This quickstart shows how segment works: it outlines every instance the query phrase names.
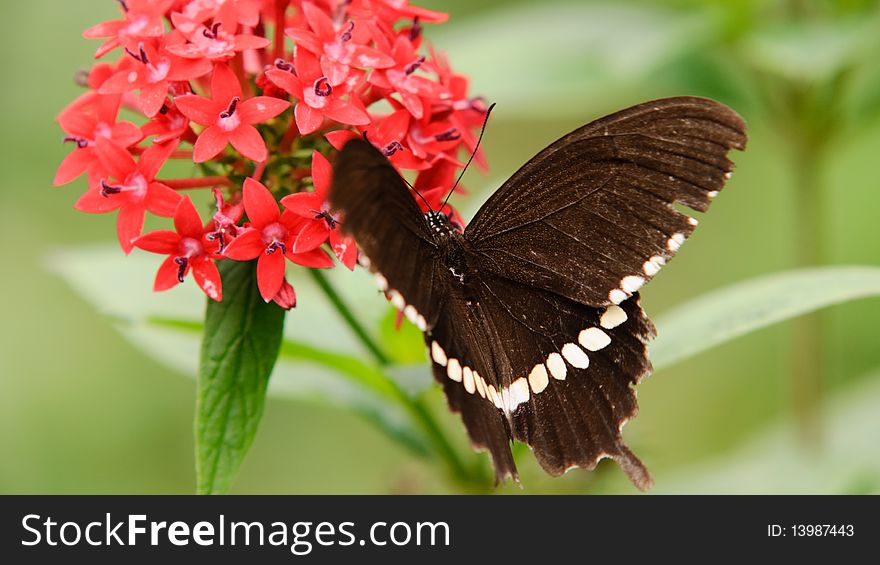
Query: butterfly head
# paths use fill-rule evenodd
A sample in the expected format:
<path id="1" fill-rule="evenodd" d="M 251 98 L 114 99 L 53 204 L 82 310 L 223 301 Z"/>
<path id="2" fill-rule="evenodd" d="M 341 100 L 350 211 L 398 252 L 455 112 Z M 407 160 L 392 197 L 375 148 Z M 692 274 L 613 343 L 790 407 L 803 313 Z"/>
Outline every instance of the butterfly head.
<path id="1" fill-rule="evenodd" d="M 426 212 L 424 216 L 429 225 L 430 229 L 438 236 L 443 237 L 449 237 L 454 235 L 460 235 L 463 231 L 462 227 L 445 213 L 433 210 Z"/>

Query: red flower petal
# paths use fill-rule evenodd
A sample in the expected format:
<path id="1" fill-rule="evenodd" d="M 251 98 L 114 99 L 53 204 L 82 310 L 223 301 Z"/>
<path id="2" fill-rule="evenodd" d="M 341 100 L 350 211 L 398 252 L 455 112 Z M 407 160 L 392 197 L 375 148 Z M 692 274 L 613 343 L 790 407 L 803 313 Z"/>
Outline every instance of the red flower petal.
<path id="1" fill-rule="evenodd" d="M 208 297 L 218 302 L 222 300 L 222 284 L 220 274 L 215 264 L 212 260 L 205 258 L 192 260 L 192 269 L 193 277 L 197 284 L 205 293 Z"/>
<path id="2" fill-rule="evenodd" d="M 240 34 L 235 36 L 234 41 L 235 49 L 236 51 L 248 49 L 261 49 L 271 44 L 270 40 L 266 38 L 253 35 Z"/>
<path id="3" fill-rule="evenodd" d="M 196 95 L 185 95 L 174 98 L 175 105 L 182 114 L 191 120 L 199 124 L 208 126 L 216 123 L 219 113 L 225 110 L 226 106 L 220 103 L 204 97 Z"/>
<path id="4" fill-rule="evenodd" d="M 78 200 L 73 207 L 80 211 L 88 213 L 106 213 L 117 209 L 125 203 L 125 198 L 120 195 L 111 195 L 108 197 L 104 197 L 99 189 L 89 188 Z"/>
<path id="5" fill-rule="evenodd" d="M 155 116 L 159 111 L 164 103 L 168 92 L 168 82 L 164 81 L 158 83 L 149 85 L 145 85 L 141 88 L 141 92 L 139 100 L 140 107 L 146 116 L 151 117 Z"/>
<path id="6" fill-rule="evenodd" d="M 296 306 L 296 295 L 293 286 L 288 283 L 287 280 L 284 280 L 280 289 L 273 299 L 273 300 L 277 305 L 286 310 L 290 310 Z"/>
<path id="7" fill-rule="evenodd" d="M 145 210 L 143 205 L 139 203 L 130 203 L 121 207 L 117 219 L 117 232 L 118 240 L 124 252 L 129 255 L 133 248 L 133 241 L 141 235 L 141 231 L 143 227 L 145 215 Z"/>
<path id="8" fill-rule="evenodd" d="M 97 159 L 95 154 L 92 150 L 76 148 L 63 159 L 57 171 L 53 181 L 54 186 L 59 186 L 70 182 L 78 177 L 87 170 L 87 168 Z"/>
<path id="9" fill-rule="evenodd" d="M 153 290 L 156 292 L 167 290 L 179 284 L 178 274 L 179 266 L 174 262 L 173 257 L 168 257 L 163 262 L 158 269 L 154 284 Z"/>
<path id="10" fill-rule="evenodd" d="M 180 239 L 180 235 L 174 231 L 166 230 L 158 230 L 142 235 L 133 241 L 134 247 L 153 253 L 168 255 L 175 253 L 179 250 Z"/>
<path id="11" fill-rule="evenodd" d="M 356 243 L 352 238 L 342 235 L 341 231 L 337 229 L 330 232 L 330 242 L 332 250 L 337 257 L 349 270 L 353 270 L 357 260 L 358 253 Z"/>
<path id="12" fill-rule="evenodd" d="M 249 176 L 243 183 L 243 199 L 245 210 L 252 224 L 261 229 L 267 225 L 278 221 L 281 215 L 278 205 L 270 192 L 264 185 Z"/>
<path id="13" fill-rule="evenodd" d="M 350 66 L 346 64 L 333 60 L 326 56 L 322 56 L 320 59 L 321 68 L 323 73 L 334 87 L 344 82 L 348 75 L 350 70 Z"/>
<path id="14" fill-rule="evenodd" d="M 270 81 L 293 96 L 298 99 L 302 98 L 303 94 L 303 88 L 301 82 L 292 73 L 275 68 L 272 68 L 265 72 Z"/>
<path id="15" fill-rule="evenodd" d="M 267 96 L 258 96 L 244 101 L 239 106 L 240 117 L 243 122 L 251 124 L 266 121 L 276 116 L 286 110 L 290 105 L 289 101 Z"/>
<path id="16" fill-rule="evenodd" d="M 180 235 L 200 240 L 204 230 L 201 218 L 192 201 L 188 195 L 181 199 L 175 212 L 174 217 L 174 222 L 175 228 Z"/>
<path id="17" fill-rule="evenodd" d="M 312 156 L 311 173 L 314 188 L 316 193 L 323 198 L 326 198 L 330 188 L 332 176 L 332 167 L 328 159 L 318 151 L 314 151 Z M 321 208 L 314 208 L 313 209 L 318 210 Z"/>
<path id="18" fill-rule="evenodd" d="M 97 24 L 85 30 L 82 35 L 85 38 L 103 38 L 116 36 L 121 28 L 128 23 L 123 20 L 112 20 Z"/>
<path id="19" fill-rule="evenodd" d="M 313 268 L 328 268 L 333 267 L 333 261 L 322 248 L 318 247 L 310 251 L 296 254 L 289 253 L 288 258 L 293 262 L 300 265 Z"/>
<path id="20" fill-rule="evenodd" d="M 322 52 L 322 42 L 315 34 L 308 31 L 296 28 L 286 28 L 284 32 L 289 37 L 294 40 L 296 46 L 305 48 L 313 53 L 318 54 Z"/>
<path id="21" fill-rule="evenodd" d="M 395 65 L 395 59 L 379 50 L 361 45 L 356 45 L 351 47 L 351 53 L 356 66 L 372 69 L 378 69 L 390 67 Z"/>
<path id="22" fill-rule="evenodd" d="M 182 81 L 191 80 L 205 75 L 211 72 L 213 66 L 209 60 L 204 58 L 194 59 L 176 58 L 167 76 L 168 81 Z"/>
<path id="23" fill-rule="evenodd" d="M 324 110 L 324 114 L 329 118 L 340 123 L 354 125 L 368 125 L 371 121 L 369 115 L 363 110 L 349 102 L 341 101 L 337 101 L 336 103 L 328 105 Z"/>
<path id="24" fill-rule="evenodd" d="M 320 111 L 313 109 L 303 102 L 301 102 L 296 105 L 294 113 L 297 126 L 300 131 L 303 135 L 316 131 L 321 125 L 323 121 L 323 115 Z"/>
<path id="25" fill-rule="evenodd" d="M 201 132 L 193 147 L 193 159 L 195 163 L 201 163 L 210 160 L 218 154 L 225 148 L 229 141 L 228 133 L 215 125 L 211 125 Z"/>
<path id="26" fill-rule="evenodd" d="M 316 212 L 320 210 L 326 198 L 314 192 L 303 192 L 289 195 L 282 199 L 281 203 L 287 210 L 304 218 L 314 219 Z"/>
<path id="27" fill-rule="evenodd" d="M 141 88 L 146 82 L 146 78 L 140 69 L 128 68 L 118 72 L 103 82 L 98 89 L 98 94 L 113 94 L 129 92 Z"/>
<path id="28" fill-rule="evenodd" d="M 95 131 L 97 124 L 95 117 L 93 115 L 85 113 L 80 109 L 75 108 L 62 111 L 57 118 L 60 126 L 67 133 L 76 136 L 86 138 L 91 138 Z"/>
<path id="29" fill-rule="evenodd" d="M 313 221 L 307 221 L 300 229 L 293 238 L 291 246 L 291 253 L 295 254 L 309 251 L 318 247 L 327 240 L 329 233 L 326 223 L 322 220 L 315 220 Z"/>
<path id="30" fill-rule="evenodd" d="M 262 240 L 261 233 L 257 230 L 250 230 L 238 236 L 228 245 L 224 251 L 225 256 L 238 261 L 245 261 L 253 259 L 265 252 L 266 245 Z"/>
<path id="31" fill-rule="evenodd" d="M 95 145 L 95 151 L 102 165 L 112 176 L 121 181 L 125 179 L 129 174 L 136 170 L 137 164 L 129 151 L 119 146 L 110 140 L 104 139 L 98 139 Z"/>
<path id="32" fill-rule="evenodd" d="M 348 141 L 359 136 L 356 133 L 350 130 L 336 130 L 325 134 L 325 137 L 334 148 L 340 151 Z"/>
<path id="33" fill-rule="evenodd" d="M 333 39 L 336 33 L 334 27 L 332 19 L 322 10 L 311 3 L 302 3 L 302 10 L 310 27 L 321 39 L 328 40 Z"/>
<path id="34" fill-rule="evenodd" d="M 153 182 L 149 184 L 146 196 L 143 201 L 147 210 L 154 214 L 164 217 L 172 217 L 174 214 L 181 200 L 181 195 L 164 184 L 157 182 Z"/>
<path id="35" fill-rule="evenodd" d="M 424 114 L 424 107 L 421 98 L 417 95 L 404 91 L 400 91 L 399 93 L 406 108 L 413 117 L 420 120 Z"/>
<path id="36" fill-rule="evenodd" d="M 218 64 L 214 66 L 211 84 L 212 97 L 215 102 L 223 106 L 225 109 L 234 97 L 242 98 L 242 92 L 239 80 L 233 71 L 226 64 Z"/>
<path id="37" fill-rule="evenodd" d="M 386 144 L 392 141 L 402 141 L 408 130 L 410 119 L 410 113 L 406 110 L 398 110 L 382 120 L 376 128 L 375 136 L 376 138 L 375 142 Z"/>
<path id="38" fill-rule="evenodd" d="M 317 57 L 308 50 L 297 48 L 295 54 L 295 65 L 298 75 L 303 83 L 309 83 L 323 75 Z"/>
<path id="39" fill-rule="evenodd" d="M 155 143 L 146 149 L 138 161 L 138 169 L 149 182 L 155 178 L 159 171 L 179 144 L 179 140 L 172 140 L 164 143 Z"/>
<path id="40" fill-rule="evenodd" d="M 237 150 L 244 156 L 250 159 L 258 162 L 262 162 L 266 160 L 268 156 L 268 152 L 264 141 L 257 130 L 254 126 L 246 123 L 241 123 L 239 127 L 229 133 L 229 141 L 233 146 Z"/>
<path id="41" fill-rule="evenodd" d="M 285 267 L 285 257 L 278 251 L 271 254 L 262 253 L 258 259 L 257 270 L 257 277 L 258 287 L 263 298 L 267 302 L 271 301 L 278 292 L 284 279 Z"/>
<path id="42" fill-rule="evenodd" d="M 139 127 L 132 123 L 123 121 L 115 124 L 111 130 L 111 136 L 121 147 L 128 147 L 138 142 L 144 138 L 144 134 Z"/>

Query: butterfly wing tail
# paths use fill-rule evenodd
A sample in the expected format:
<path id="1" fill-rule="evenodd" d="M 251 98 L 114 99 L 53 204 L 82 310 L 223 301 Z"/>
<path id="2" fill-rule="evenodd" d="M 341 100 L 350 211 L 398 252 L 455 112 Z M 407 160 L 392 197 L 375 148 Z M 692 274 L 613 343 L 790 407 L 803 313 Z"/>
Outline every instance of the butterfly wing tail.
<path id="1" fill-rule="evenodd" d="M 641 461 L 622 441 L 619 445 L 619 453 L 612 455 L 612 459 L 617 463 L 635 486 L 643 491 L 647 491 L 653 484 L 653 480 L 647 468 Z"/>
<path id="2" fill-rule="evenodd" d="M 467 430 L 472 446 L 476 450 L 486 450 L 490 453 L 495 470 L 496 484 L 511 479 L 518 482 L 518 474 L 511 450 L 510 434 L 508 425 L 498 409 L 485 399 L 476 394 L 469 394 L 461 384 L 448 378 L 445 368 L 435 363 L 433 367 L 435 379 L 443 386 L 450 410 L 461 414 L 462 420 Z"/>

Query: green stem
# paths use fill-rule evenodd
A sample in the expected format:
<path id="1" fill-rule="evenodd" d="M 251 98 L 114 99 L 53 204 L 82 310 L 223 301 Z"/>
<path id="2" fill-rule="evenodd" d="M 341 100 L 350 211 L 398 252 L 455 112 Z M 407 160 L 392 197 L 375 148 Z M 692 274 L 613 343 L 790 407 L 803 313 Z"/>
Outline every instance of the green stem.
<path id="1" fill-rule="evenodd" d="M 820 439 L 821 426 L 819 409 L 821 401 L 823 365 L 825 361 L 821 317 L 818 312 L 796 319 L 793 328 L 792 391 L 793 407 L 799 430 L 805 445 L 816 445 Z M 815 266 L 824 263 L 825 238 L 822 177 L 823 171 L 823 152 L 820 147 L 805 140 L 797 150 L 794 160 L 796 184 L 794 228 L 795 232 L 795 259 L 798 266 Z"/>
<path id="2" fill-rule="evenodd" d="M 411 398 L 392 378 L 384 377 L 394 389 L 397 398 L 428 436 L 435 450 L 446 463 L 453 478 L 459 483 L 471 489 L 484 487 L 486 482 L 480 471 L 469 469 L 446 436 L 427 406 L 421 399 Z M 379 366 L 386 367 L 391 364 L 391 360 L 362 325 L 322 271 L 318 269 L 308 269 L 319 287 L 355 335 L 367 349 Z"/>
<path id="3" fill-rule="evenodd" d="M 321 290 L 330 301 L 346 323 L 362 343 L 369 351 L 377 363 L 382 366 L 386 366 L 390 364 L 390 359 L 383 351 L 363 326 L 356 318 L 337 291 L 333 287 L 321 269 L 307 269 Z"/>

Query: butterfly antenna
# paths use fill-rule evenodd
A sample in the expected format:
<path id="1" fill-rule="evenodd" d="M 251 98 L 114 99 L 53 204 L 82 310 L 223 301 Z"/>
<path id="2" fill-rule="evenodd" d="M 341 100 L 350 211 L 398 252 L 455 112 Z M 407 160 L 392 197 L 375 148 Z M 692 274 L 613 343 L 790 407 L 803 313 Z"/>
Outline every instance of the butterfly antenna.
<path id="1" fill-rule="evenodd" d="M 435 212 L 433 209 L 428 202 L 412 184 L 405 178 L 401 174 L 401 177 L 403 180 L 415 193 L 425 204 L 431 212 Z"/>
<path id="2" fill-rule="evenodd" d="M 419 198 L 423 201 L 430 211 L 434 211 L 428 202 L 412 184 L 398 171 L 399 176 L 404 182 L 408 186 L 412 189 Z M 368 137 L 367 131 L 363 131 L 363 138 L 366 142 L 371 143 Z"/>
<path id="3" fill-rule="evenodd" d="M 488 122 L 489 117 L 496 104 L 492 103 L 487 110 L 475 148 L 452 188 L 450 190 L 440 207 L 440 211 L 442 211 L 455 189 L 458 185 L 465 172 L 473 160 L 479 147 Z"/>

